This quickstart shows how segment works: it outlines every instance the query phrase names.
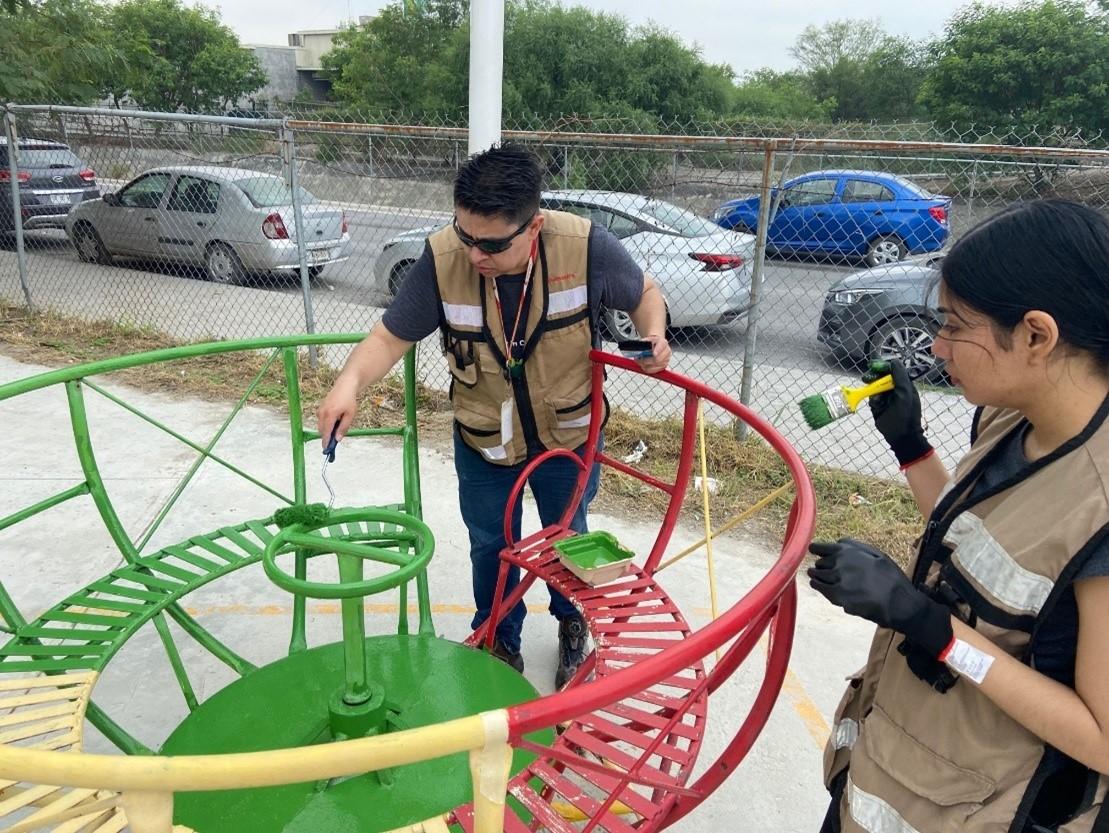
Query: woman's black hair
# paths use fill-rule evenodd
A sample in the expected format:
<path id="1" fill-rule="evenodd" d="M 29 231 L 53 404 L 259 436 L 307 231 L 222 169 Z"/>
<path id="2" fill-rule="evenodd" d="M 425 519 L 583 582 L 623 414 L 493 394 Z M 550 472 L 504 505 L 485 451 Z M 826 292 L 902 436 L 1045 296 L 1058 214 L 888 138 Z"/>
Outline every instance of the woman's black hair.
<path id="1" fill-rule="evenodd" d="M 485 217 L 500 217 L 512 224 L 522 224 L 538 212 L 542 185 L 542 173 L 537 157 L 521 145 L 505 144 L 474 155 L 461 166 L 454 184 L 454 206 Z"/>
<path id="2" fill-rule="evenodd" d="M 1028 311 L 1039 310 L 1052 315 L 1059 329 L 1061 341 L 1072 348 L 1092 354 L 1102 372 L 1109 372 L 1109 218 L 1099 211 L 1079 203 L 1051 199 L 1014 204 L 977 225 L 954 245 L 942 262 L 942 280 L 949 293 L 992 320 L 996 330 L 1007 337 Z"/>

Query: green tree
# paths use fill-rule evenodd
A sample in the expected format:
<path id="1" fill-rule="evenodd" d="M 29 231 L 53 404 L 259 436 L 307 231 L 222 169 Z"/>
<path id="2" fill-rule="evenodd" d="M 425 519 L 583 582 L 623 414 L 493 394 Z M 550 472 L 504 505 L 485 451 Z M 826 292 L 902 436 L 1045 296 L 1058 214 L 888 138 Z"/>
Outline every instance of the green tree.
<path id="1" fill-rule="evenodd" d="M 122 56 L 114 45 L 106 25 L 104 7 L 90 0 L 44 0 L 40 2 L 25 0 L 5 0 L 0 7 L 0 31 L 4 46 L 0 51 L 0 101 L 84 104 L 95 101 L 106 79 L 123 65 Z"/>
<path id="2" fill-rule="evenodd" d="M 362 26 L 345 29 L 336 36 L 333 47 L 323 58 L 323 66 L 332 79 L 332 95 L 341 102 L 376 111 L 392 111 L 398 113 L 457 110 L 465 104 L 467 80 L 453 69 L 460 58 L 468 57 L 468 2 L 464 0 L 429 0 L 415 8 L 398 2 L 384 7 L 378 15 Z"/>
<path id="3" fill-rule="evenodd" d="M 549 0 L 518 0 L 507 5 L 505 22 L 503 107 L 507 120 L 520 123 L 562 115 L 626 114 L 636 122 L 643 113 L 665 120 L 689 120 L 728 113 L 733 89 L 729 67 L 708 65 L 697 50 L 656 26 L 632 30 L 623 18 L 578 6 L 564 7 Z M 367 112 L 415 113 L 420 111 L 461 112 L 467 102 L 469 49 L 468 4 L 463 0 L 430 0 L 420 9 L 397 2 L 385 7 L 375 19 L 362 26 L 342 32 L 324 62 L 333 80 L 333 96 Z"/>
<path id="4" fill-rule="evenodd" d="M 799 72 L 779 72 L 764 68 L 746 74 L 736 86 L 733 96 L 733 115 L 750 118 L 825 120 L 830 117 L 828 104 L 817 100 L 812 93 L 806 76 Z"/>
<path id="5" fill-rule="evenodd" d="M 110 9 L 110 24 L 115 42 L 119 43 L 127 63 L 104 86 L 104 91 L 117 101 L 127 94 L 143 108 L 166 111 L 209 112 L 225 108 L 241 97 L 262 87 L 267 79 L 256 56 L 241 47 L 235 34 L 221 23 L 216 13 L 203 7 L 186 7 L 178 0 L 124 0 Z"/>
<path id="6" fill-rule="evenodd" d="M 892 36 L 885 32 L 877 20 L 835 20 L 821 27 L 806 26 L 790 51 L 801 66 L 811 95 L 824 106 L 831 117 L 840 120 L 891 120 L 919 115 L 920 108 L 917 101 L 925 59 L 924 51 L 911 40 Z"/>
<path id="7" fill-rule="evenodd" d="M 950 124 L 960 133 L 974 124 L 1023 132 L 1035 130 L 1045 138 L 1051 130 L 1109 132 L 1109 14 L 1103 1 L 1098 8 L 1078 0 L 1047 0 L 1043 2 L 1026 2 L 1014 7 L 992 7 L 976 4 L 959 12 L 947 24 L 945 34 L 932 48 L 934 65 L 925 80 L 920 98 L 935 120 Z"/>

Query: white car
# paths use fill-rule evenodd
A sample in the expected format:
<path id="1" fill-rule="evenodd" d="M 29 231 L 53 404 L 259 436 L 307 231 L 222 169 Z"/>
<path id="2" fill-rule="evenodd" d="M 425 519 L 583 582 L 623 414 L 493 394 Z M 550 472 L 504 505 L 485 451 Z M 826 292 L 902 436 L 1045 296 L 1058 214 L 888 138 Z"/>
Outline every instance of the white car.
<path id="1" fill-rule="evenodd" d="M 115 256 L 163 260 L 203 265 L 210 280 L 226 284 L 239 283 L 252 273 L 295 273 L 301 268 L 291 189 L 282 177 L 250 170 L 212 166 L 177 166 L 149 169 L 116 192 L 75 206 L 66 217 L 66 232 L 84 262 L 110 263 Z M 304 189 L 299 190 L 309 273 L 314 279 L 326 265 L 343 261 L 349 256 L 350 242 L 346 217 L 342 210 L 326 207 Z"/>
<path id="2" fill-rule="evenodd" d="M 749 308 L 755 236 L 724 230 L 713 223 L 673 204 L 640 195 L 616 192 L 559 190 L 543 192 L 540 206 L 584 216 L 616 235 L 636 262 L 656 280 L 666 301 L 669 325 L 674 328 L 724 324 L 743 316 Z M 393 297 L 408 270 L 422 254 L 427 235 L 439 227 L 425 227 L 400 234 L 387 241 L 375 265 L 375 277 L 378 289 Z M 634 338 L 636 333 L 629 316 L 621 311 L 605 310 L 603 323 L 611 337 Z"/>

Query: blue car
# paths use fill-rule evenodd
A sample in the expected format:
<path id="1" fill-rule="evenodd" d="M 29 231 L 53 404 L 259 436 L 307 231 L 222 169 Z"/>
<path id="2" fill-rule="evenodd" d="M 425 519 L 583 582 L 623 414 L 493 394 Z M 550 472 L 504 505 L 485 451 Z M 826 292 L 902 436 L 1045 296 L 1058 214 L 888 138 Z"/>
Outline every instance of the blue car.
<path id="1" fill-rule="evenodd" d="M 948 239 L 951 198 L 928 193 L 912 182 L 897 175 L 865 170 L 824 170 L 809 173 L 787 181 L 781 188 L 781 198 L 769 228 L 768 247 L 774 251 L 788 253 L 821 253 L 864 257 L 869 266 L 895 263 L 910 254 L 923 254 L 941 249 Z M 720 206 L 713 215 L 714 221 L 724 229 L 755 233 L 760 199 L 756 197 L 729 201 Z"/>

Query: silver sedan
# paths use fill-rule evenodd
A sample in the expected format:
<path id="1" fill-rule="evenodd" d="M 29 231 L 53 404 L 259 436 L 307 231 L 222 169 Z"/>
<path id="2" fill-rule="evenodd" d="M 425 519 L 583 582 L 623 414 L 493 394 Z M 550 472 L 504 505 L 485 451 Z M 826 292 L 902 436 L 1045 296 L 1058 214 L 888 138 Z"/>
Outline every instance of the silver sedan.
<path id="1" fill-rule="evenodd" d="M 115 256 L 163 260 L 203 266 L 210 280 L 227 284 L 243 282 L 250 273 L 296 273 L 299 269 L 298 235 L 291 190 L 283 178 L 250 170 L 209 166 L 179 166 L 150 169 L 115 192 L 75 206 L 66 219 L 66 232 L 84 262 L 110 263 Z M 306 190 L 299 189 L 308 271 L 314 279 L 326 265 L 343 261 L 349 256 L 350 240 L 344 211 L 324 206 Z"/>
<path id="2" fill-rule="evenodd" d="M 618 192 L 557 190 L 542 193 L 541 207 L 576 213 L 613 232 L 640 267 L 653 276 L 665 297 L 669 326 L 680 327 L 724 324 L 742 317 L 750 307 L 751 272 L 754 252 L 754 235 L 728 231 L 678 206 L 646 196 Z M 400 234 L 387 241 L 375 264 L 375 280 L 378 289 L 393 297 L 405 275 L 422 253 L 427 235 L 438 227 L 426 227 Z M 626 312 L 606 309 L 603 322 L 610 336 L 622 339 L 635 337 L 635 328 Z"/>

